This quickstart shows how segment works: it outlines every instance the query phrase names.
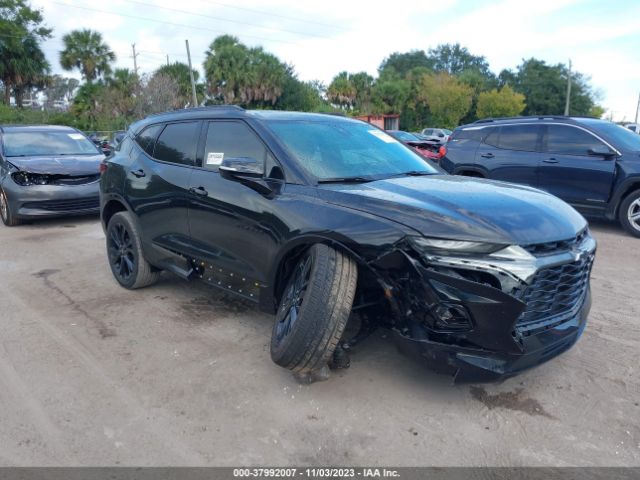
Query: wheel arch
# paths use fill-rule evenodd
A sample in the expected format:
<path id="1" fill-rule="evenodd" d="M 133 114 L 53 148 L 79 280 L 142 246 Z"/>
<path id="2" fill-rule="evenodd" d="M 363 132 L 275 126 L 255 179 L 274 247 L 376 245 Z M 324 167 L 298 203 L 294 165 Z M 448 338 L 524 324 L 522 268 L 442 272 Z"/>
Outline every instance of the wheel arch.
<path id="1" fill-rule="evenodd" d="M 273 266 L 269 274 L 269 281 L 267 289 L 260 299 L 260 306 L 262 310 L 271 313 L 275 313 L 278 299 L 284 288 L 288 274 L 295 265 L 295 260 L 305 251 L 313 245 L 319 243 L 324 244 L 341 252 L 353 259 L 359 267 L 364 267 L 369 268 L 367 263 L 361 255 L 347 245 L 346 241 L 318 234 L 298 237 L 292 240 L 281 249 L 279 254 L 273 263 Z"/>
<path id="2" fill-rule="evenodd" d="M 608 212 L 607 217 L 614 219 L 618 217 L 620 205 L 632 193 L 640 190 L 640 176 L 630 178 L 624 182 L 617 188 L 613 198 Z"/>
<path id="3" fill-rule="evenodd" d="M 106 230 L 110 219 L 117 213 L 123 211 L 132 212 L 125 200 L 118 196 L 114 195 L 110 195 L 109 197 L 104 199 L 100 214 L 103 228 Z"/>

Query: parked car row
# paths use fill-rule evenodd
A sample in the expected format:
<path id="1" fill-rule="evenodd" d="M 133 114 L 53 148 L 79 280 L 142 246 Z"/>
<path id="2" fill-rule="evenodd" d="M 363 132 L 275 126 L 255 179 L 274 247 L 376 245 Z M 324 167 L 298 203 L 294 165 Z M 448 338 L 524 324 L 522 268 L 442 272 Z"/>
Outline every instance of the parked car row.
<path id="1" fill-rule="evenodd" d="M 626 211 L 629 221 L 640 217 L 635 165 L 638 152 L 628 130 L 595 120 L 546 118 L 488 120 L 457 128 L 442 147 L 403 131 L 385 132 L 361 121 L 329 115 L 247 110 L 224 105 L 154 115 L 131 125 L 107 159 L 82 133 L 64 127 L 3 127 L 0 173 L 0 209 L 4 223 L 10 226 L 29 216 L 96 211 L 98 197 L 109 265 L 117 282 L 129 290 L 149 286 L 166 270 L 186 280 L 199 280 L 253 302 L 264 311 L 275 315 L 271 344 L 271 359 L 308 382 L 327 377 L 327 368 L 348 367 L 348 352 L 377 328 L 387 328 L 403 350 L 427 361 L 431 368 L 453 374 L 458 382 L 504 378 L 553 358 L 574 345 L 585 327 L 591 302 L 589 282 L 596 246 L 584 218 L 551 190 L 539 191 L 543 176 L 578 208 L 617 204 L 617 211 Z M 351 321 L 360 325 L 356 335 L 345 339 L 346 324 Z M 568 193 L 581 188 L 587 199 L 576 203 Z M 439 162 L 453 177 L 425 157 L 443 155 Z M 595 195 L 610 190 L 606 202 Z M 95 202 L 77 209 L 79 200 Z M 550 166 L 560 168 L 554 172 L 542 171 Z"/>

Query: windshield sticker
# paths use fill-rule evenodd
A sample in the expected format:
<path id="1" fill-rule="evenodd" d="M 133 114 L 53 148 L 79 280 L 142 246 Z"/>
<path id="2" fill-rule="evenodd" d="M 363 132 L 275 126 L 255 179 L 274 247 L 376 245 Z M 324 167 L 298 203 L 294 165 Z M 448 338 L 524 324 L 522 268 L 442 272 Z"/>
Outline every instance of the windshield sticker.
<path id="1" fill-rule="evenodd" d="M 397 140 L 382 131 L 371 129 L 373 130 L 368 130 L 368 132 L 386 143 L 397 143 Z"/>
<path id="2" fill-rule="evenodd" d="M 224 153 L 209 152 L 206 159 L 206 164 L 209 165 L 220 165 L 222 162 L 224 157 Z"/>
<path id="3" fill-rule="evenodd" d="M 79 133 L 72 133 L 67 135 L 74 140 L 81 140 L 85 138 L 84 135 L 83 135 Z"/>

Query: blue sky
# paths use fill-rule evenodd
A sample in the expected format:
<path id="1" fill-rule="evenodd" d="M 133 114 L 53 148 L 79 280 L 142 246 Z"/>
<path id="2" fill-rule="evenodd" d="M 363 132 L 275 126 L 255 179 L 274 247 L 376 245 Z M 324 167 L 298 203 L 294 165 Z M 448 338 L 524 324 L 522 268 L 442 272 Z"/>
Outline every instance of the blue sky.
<path id="1" fill-rule="evenodd" d="M 62 35 L 73 29 L 90 28 L 100 31 L 117 55 L 117 66 L 132 68 L 131 43 L 137 43 L 139 69 L 148 73 L 165 62 L 167 53 L 170 61 L 186 61 L 184 39 L 189 38 L 194 66 L 200 69 L 208 45 L 220 33 L 236 34 L 247 45 L 259 45 L 295 66 L 300 78 L 305 80 L 318 79 L 326 83 L 341 70 L 375 72 L 381 61 L 392 52 L 431 48 L 441 43 L 459 42 L 475 54 L 484 55 L 496 73 L 505 68 L 514 68 L 525 58 L 535 57 L 551 63 L 572 61 L 575 69 L 591 77 L 593 86 L 601 95 L 600 102 L 617 121 L 634 121 L 640 83 L 640 1 L 568 0 L 538 0 L 531 2 L 519 0 L 475 1 L 449 0 L 434 1 L 406 0 L 388 2 L 321 0 L 277 0 L 271 1 L 249 0 L 74 0 L 32 0 L 33 5 L 42 9 L 55 35 L 44 47 L 55 72 L 61 73 L 57 53 L 60 49 Z"/>

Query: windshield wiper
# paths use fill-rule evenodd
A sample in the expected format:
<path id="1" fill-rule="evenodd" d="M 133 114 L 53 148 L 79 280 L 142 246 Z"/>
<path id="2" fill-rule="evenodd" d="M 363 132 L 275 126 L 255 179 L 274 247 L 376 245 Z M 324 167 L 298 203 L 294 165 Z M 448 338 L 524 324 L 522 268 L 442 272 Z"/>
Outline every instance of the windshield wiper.
<path id="1" fill-rule="evenodd" d="M 433 175 L 434 173 L 435 172 L 423 171 L 414 170 L 412 171 L 402 172 L 400 173 L 391 175 L 389 178 L 393 177 L 410 176 L 424 176 Z"/>
<path id="2" fill-rule="evenodd" d="M 371 182 L 376 179 L 364 177 L 355 176 L 353 177 L 343 177 L 325 178 L 318 180 L 318 183 L 362 183 Z"/>

